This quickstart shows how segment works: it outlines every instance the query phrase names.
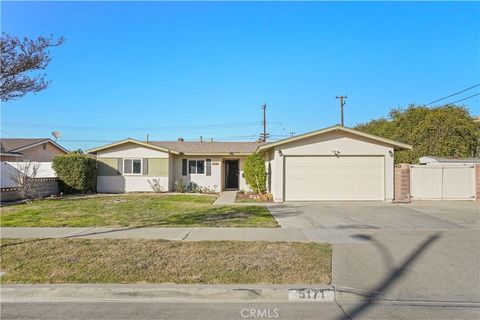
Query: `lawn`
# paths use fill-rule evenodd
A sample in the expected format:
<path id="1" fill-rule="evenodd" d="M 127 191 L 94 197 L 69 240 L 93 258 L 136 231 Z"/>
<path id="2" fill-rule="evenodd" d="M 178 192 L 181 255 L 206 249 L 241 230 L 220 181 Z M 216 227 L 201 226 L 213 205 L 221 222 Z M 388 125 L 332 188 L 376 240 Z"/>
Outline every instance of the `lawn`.
<path id="1" fill-rule="evenodd" d="M 189 195 L 181 194 L 177 195 L 157 194 L 128 194 L 126 195 L 102 196 L 86 198 L 52 199 L 35 201 L 28 203 L 2 207 L 0 214 L 0 226 L 5 227 L 107 227 L 156 227 L 179 226 L 232 227 L 279 227 L 267 208 L 260 206 L 211 206 L 217 196 L 209 195 Z"/>
<path id="2" fill-rule="evenodd" d="M 331 261 L 332 249 L 329 244 L 306 243 L 221 241 L 186 242 L 157 240 L 97 240 L 75 239 L 2 239 L 2 246 L 0 250 L 0 261 L 1 271 L 7 273 L 0 278 L 1 283 L 167 283 L 190 284 L 329 284 L 331 280 Z"/>

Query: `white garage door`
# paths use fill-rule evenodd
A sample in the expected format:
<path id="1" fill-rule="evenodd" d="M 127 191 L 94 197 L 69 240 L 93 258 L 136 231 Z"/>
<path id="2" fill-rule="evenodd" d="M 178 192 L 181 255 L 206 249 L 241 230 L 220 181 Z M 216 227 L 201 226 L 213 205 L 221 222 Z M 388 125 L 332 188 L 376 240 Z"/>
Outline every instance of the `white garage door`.
<path id="1" fill-rule="evenodd" d="M 285 201 L 353 200 L 384 200 L 384 186 L 385 182 L 384 173 L 384 158 L 379 156 L 285 156 Z"/>

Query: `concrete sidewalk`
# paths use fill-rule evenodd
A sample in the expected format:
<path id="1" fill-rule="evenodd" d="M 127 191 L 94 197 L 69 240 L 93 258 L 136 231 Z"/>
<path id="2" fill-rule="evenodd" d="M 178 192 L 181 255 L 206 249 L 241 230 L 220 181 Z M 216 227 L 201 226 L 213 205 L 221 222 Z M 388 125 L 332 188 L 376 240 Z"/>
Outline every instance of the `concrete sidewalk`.
<path id="1" fill-rule="evenodd" d="M 235 202 L 237 191 L 222 191 L 219 196 L 213 204 L 214 205 L 231 205 L 235 203 Z"/>
<path id="2" fill-rule="evenodd" d="M 194 241 L 215 240 L 263 241 L 277 241 L 306 242 L 310 241 L 301 229 L 287 228 L 205 228 L 201 227 L 195 228 L 74 228 L 64 227 L 60 228 L 40 227 L 27 228 L 15 227 L 1 227 L 0 232 L 0 238 L 77 238 L 100 239 L 153 239 Z"/>
<path id="3" fill-rule="evenodd" d="M 310 242 L 340 244 L 351 243 L 364 243 L 369 242 L 357 236 L 360 234 L 374 236 L 387 236 L 393 234 L 401 234 L 412 236 L 433 231 L 440 231 L 436 229 L 413 230 L 391 229 L 336 229 L 300 228 L 258 228 L 206 227 L 178 228 L 174 227 L 154 228 L 137 228 L 133 227 L 117 228 L 91 227 L 82 228 L 62 227 L 0 227 L 0 238 L 76 238 L 99 239 L 154 239 L 188 241 L 275 241 L 298 242 Z M 466 230 L 458 229 L 441 231 L 459 235 Z"/>

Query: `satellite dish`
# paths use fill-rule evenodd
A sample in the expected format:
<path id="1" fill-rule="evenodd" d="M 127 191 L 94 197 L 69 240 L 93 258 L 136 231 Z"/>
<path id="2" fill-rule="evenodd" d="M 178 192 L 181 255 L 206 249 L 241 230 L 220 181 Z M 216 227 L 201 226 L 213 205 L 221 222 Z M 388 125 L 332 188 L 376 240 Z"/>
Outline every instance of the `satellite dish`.
<path id="1" fill-rule="evenodd" d="M 61 132 L 57 131 L 52 131 L 51 135 L 56 139 L 54 140 L 56 140 L 61 137 Z"/>

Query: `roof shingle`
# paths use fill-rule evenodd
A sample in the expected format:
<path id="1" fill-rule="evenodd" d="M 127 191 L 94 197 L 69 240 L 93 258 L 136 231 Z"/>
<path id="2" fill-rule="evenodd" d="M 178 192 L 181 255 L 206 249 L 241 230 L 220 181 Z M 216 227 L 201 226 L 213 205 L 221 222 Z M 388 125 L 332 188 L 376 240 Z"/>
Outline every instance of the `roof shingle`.
<path id="1" fill-rule="evenodd" d="M 51 140 L 48 138 L 1 138 L 0 141 L 0 147 L 2 152 L 10 152 L 15 150 L 21 148 L 37 143 L 47 140 Z"/>
<path id="2" fill-rule="evenodd" d="M 176 151 L 182 153 L 200 153 L 204 154 L 215 153 L 251 153 L 255 152 L 258 146 L 262 144 L 258 142 L 200 142 L 182 141 L 184 142 L 176 141 L 151 141 L 150 144 L 167 149 Z"/>

